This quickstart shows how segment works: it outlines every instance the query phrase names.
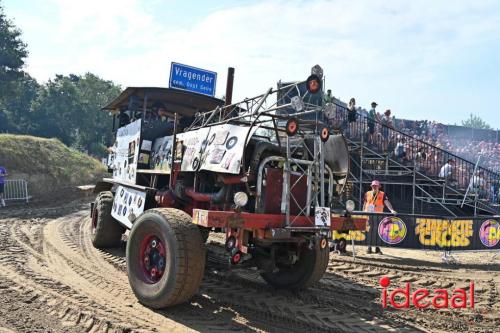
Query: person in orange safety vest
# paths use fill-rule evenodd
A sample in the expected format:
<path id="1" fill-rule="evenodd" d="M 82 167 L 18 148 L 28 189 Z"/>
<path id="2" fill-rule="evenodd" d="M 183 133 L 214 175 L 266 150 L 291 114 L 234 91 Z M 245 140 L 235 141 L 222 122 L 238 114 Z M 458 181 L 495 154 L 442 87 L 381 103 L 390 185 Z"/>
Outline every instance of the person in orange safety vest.
<path id="1" fill-rule="evenodd" d="M 393 209 L 392 205 L 384 192 L 380 190 L 380 182 L 377 180 L 373 180 L 371 184 L 372 190 L 365 193 L 364 200 L 363 211 L 368 212 L 382 213 L 384 210 L 384 206 L 388 206 L 386 207 L 394 214 L 397 212 Z M 380 254 L 382 253 L 379 247 L 376 247 L 375 252 Z M 370 245 L 367 252 L 372 254 L 372 249 Z"/>

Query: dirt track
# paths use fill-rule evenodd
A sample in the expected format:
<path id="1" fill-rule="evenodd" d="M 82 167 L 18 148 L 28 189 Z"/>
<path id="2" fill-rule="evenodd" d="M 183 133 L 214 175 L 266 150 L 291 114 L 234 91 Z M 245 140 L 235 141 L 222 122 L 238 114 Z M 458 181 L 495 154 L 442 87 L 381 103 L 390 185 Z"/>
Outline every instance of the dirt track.
<path id="1" fill-rule="evenodd" d="M 492 259 L 492 253 L 465 254 L 458 257 L 462 264 L 455 268 L 441 264 L 438 255 L 413 251 L 387 250 L 385 255 L 362 255 L 354 262 L 352 258 L 332 255 L 327 273 L 317 286 L 299 293 L 276 291 L 266 285 L 253 270 L 228 270 L 222 258 L 223 252 L 218 235 L 211 236 L 208 247 L 209 259 L 204 280 L 198 294 L 190 303 L 161 311 L 153 311 L 139 304 L 132 293 L 125 272 L 124 247 L 101 252 L 93 248 L 88 237 L 89 228 L 88 207 L 80 202 L 74 202 L 64 207 L 4 210 L 0 212 L 0 332 L 12 330 L 26 332 L 138 331 L 179 332 L 191 331 L 214 332 L 236 331 L 241 332 L 339 331 L 360 332 L 417 331 L 463 331 L 494 332 L 500 324 L 500 304 L 498 295 L 500 286 L 500 258 Z M 476 308 L 472 310 L 381 310 L 379 277 L 390 276 L 394 286 L 401 286 L 406 282 L 412 282 L 412 288 L 425 287 L 430 289 L 464 287 L 473 279 L 476 286 Z"/>

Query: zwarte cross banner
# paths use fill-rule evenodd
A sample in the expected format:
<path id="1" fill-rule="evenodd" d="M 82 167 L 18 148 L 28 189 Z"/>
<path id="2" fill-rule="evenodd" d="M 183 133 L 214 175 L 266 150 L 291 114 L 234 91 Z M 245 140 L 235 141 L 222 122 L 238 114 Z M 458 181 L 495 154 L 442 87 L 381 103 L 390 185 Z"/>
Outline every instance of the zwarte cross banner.
<path id="1" fill-rule="evenodd" d="M 384 214 L 368 214 L 366 215 L 357 215 L 357 217 L 366 217 L 368 222 L 366 231 L 351 231 L 350 234 L 334 232 L 333 239 L 339 239 L 343 238 L 350 241 L 354 237 L 354 244 L 384 247 L 393 247 L 415 249 L 456 251 L 457 250 L 500 250 L 500 219 L 493 217 L 470 217 L 454 218 L 430 216 L 400 215 L 395 216 Z"/>

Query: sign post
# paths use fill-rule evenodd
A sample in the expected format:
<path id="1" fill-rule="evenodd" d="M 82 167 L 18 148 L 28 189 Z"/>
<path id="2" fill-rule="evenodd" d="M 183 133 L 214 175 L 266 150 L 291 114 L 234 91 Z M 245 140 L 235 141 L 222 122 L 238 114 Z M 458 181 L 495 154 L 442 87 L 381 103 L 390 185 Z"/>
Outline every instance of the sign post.
<path id="1" fill-rule="evenodd" d="M 169 87 L 182 90 L 189 91 L 214 97 L 216 85 L 217 73 L 203 69 L 198 68 L 173 62 L 172 61 L 169 82 Z"/>

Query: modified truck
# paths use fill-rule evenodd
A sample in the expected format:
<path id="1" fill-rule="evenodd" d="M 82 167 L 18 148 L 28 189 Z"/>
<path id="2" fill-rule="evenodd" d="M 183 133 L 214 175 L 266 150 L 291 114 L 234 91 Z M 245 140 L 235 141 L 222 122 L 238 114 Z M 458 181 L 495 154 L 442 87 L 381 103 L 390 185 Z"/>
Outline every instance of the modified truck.
<path id="1" fill-rule="evenodd" d="M 278 88 L 269 88 L 261 95 L 228 105 L 216 98 L 169 88 L 127 88 L 103 110 L 112 114 L 116 140 L 110 149 L 109 170 L 113 175 L 96 184 L 97 197 L 91 207 L 91 237 L 95 248 L 118 247 L 125 231 L 129 230 L 126 248 L 127 273 L 132 290 L 140 302 L 152 308 L 163 308 L 187 301 L 197 292 L 204 274 L 206 259 L 205 243 L 211 232 L 224 233 L 228 265 L 257 267 L 264 281 L 277 288 L 292 289 L 306 288 L 319 280 L 325 272 L 329 259 L 329 242 L 333 231 L 365 230 L 367 221 L 349 216 L 354 207 L 352 202 L 343 203 L 342 194 L 348 176 L 349 160 L 347 145 L 342 135 L 329 128 L 324 114 L 334 106 L 323 102 L 322 69 L 316 66 L 306 81 L 278 84 Z"/>

